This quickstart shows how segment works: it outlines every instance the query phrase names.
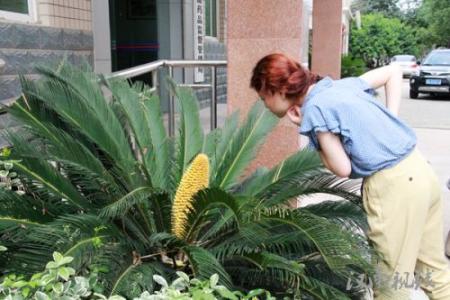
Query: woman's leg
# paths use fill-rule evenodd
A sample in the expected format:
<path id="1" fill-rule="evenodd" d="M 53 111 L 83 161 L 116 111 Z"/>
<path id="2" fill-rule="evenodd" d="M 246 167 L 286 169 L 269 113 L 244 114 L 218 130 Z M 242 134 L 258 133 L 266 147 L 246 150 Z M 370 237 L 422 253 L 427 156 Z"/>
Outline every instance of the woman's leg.
<path id="1" fill-rule="evenodd" d="M 364 207 L 367 213 L 369 225 L 368 236 L 374 247 L 383 257 L 376 262 L 379 276 L 374 283 L 375 299 L 409 299 L 411 289 L 418 289 L 420 282 L 415 279 L 414 274 L 417 259 L 424 239 L 422 238 L 428 221 L 429 212 L 434 200 L 432 193 L 434 186 L 433 180 L 429 177 L 429 172 L 423 172 L 429 166 L 416 150 L 411 155 L 392 168 L 380 171 L 365 180 L 363 191 L 363 197 Z M 443 248 L 441 252 L 443 256 Z"/>
<path id="2" fill-rule="evenodd" d="M 429 175 L 433 180 L 434 189 L 432 191 L 432 202 L 428 213 L 426 222 L 420 245 L 419 254 L 416 267 L 417 276 L 420 276 L 420 285 L 431 300 L 439 300 L 450 299 L 450 270 L 447 259 L 444 254 L 443 209 L 443 201 L 441 195 L 441 191 L 438 180 L 430 166 L 428 170 Z"/>

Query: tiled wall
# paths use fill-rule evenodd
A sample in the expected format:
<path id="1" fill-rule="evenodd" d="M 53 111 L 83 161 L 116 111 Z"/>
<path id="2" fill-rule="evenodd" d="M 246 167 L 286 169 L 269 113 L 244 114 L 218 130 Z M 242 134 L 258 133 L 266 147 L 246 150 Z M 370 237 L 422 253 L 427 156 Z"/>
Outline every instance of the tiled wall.
<path id="1" fill-rule="evenodd" d="M 43 25 L 55 27 L 85 30 L 92 31 L 92 21 L 91 0 L 38 0 L 38 20 Z"/>

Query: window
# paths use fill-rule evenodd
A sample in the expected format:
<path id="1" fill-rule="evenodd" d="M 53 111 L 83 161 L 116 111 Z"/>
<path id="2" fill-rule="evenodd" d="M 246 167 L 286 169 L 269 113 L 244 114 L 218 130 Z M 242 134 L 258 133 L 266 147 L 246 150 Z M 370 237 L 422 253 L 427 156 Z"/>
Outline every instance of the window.
<path id="1" fill-rule="evenodd" d="M 34 4 L 34 0 L 0 0 L 0 18 L 12 20 L 23 21 L 33 21 L 35 18 Z"/>
<path id="2" fill-rule="evenodd" d="M 217 31 L 218 9 L 218 5 L 217 0 L 204 0 L 205 22 L 205 35 L 208 36 L 218 37 Z"/>
<path id="3" fill-rule="evenodd" d="M 450 51 L 444 51 L 442 52 L 433 52 L 428 55 L 422 65 L 433 65 L 450 66 Z"/>

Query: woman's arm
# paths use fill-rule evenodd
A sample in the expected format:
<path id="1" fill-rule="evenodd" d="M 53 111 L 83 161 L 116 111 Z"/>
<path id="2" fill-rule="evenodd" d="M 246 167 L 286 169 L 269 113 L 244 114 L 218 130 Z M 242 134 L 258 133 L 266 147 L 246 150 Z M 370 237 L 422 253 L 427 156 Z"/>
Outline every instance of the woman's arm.
<path id="1" fill-rule="evenodd" d="M 319 153 L 325 167 L 335 174 L 340 177 L 349 177 L 351 173 L 351 162 L 344 149 L 341 141 L 338 135 L 336 135 L 330 132 L 318 132 L 317 136 L 321 150 Z"/>
<path id="2" fill-rule="evenodd" d="M 387 107 L 393 114 L 397 116 L 399 110 L 402 94 L 402 85 L 403 77 L 401 68 L 397 65 L 388 65 L 390 66 L 381 67 L 367 72 L 361 75 L 360 78 L 366 81 L 372 88 L 376 89 L 383 86 L 385 87 L 386 99 L 386 103 Z"/>

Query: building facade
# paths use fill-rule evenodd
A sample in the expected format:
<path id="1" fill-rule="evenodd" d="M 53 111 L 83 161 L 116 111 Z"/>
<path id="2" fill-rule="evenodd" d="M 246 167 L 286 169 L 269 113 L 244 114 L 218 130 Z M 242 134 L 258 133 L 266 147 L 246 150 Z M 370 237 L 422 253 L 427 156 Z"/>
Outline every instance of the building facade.
<path id="1" fill-rule="evenodd" d="M 109 73 L 161 59 L 227 60 L 227 2 L 236 0 L 35 0 L 0 0 L 0 103 L 12 102 L 20 93 L 18 74 L 24 74 L 31 78 L 36 77 L 33 70 L 35 64 L 45 64 L 56 63 L 65 58 L 75 65 L 87 62 L 97 73 Z M 309 68 L 312 31 L 312 0 L 302 0 L 303 9 L 298 21 L 302 29 L 302 45 L 300 61 Z M 209 68 L 174 69 L 174 77 L 177 82 L 191 83 L 204 81 L 209 82 L 211 74 Z M 227 93 L 227 73 L 225 68 L 218 68 L 217 73 L 217 92 L 218 102 L 226 103 Z M 348 49 L 348 29 L 351 13 L 348 8 L 352 0 L 343 0 L 343 22 L 342 53 Z M 209 104 L 211 92 L 209 88 L 195 89 L 201 108 Z M 0 120 L 0 130 L 13 125 L 6 115 L 1 115 Z M 148 76 L 136 78 L 150 84 L 152 79 Z M 159 92 L 162 99 L 167 98 L 167 92 L 163 87 Z M 168 74 L 160 74 L 161 79 Z"/>
<path id="2" fill-rule="evenodd" d="M 15 100 L 20 93 L 18 74 L 23 74 L 30 78 L 35 78 L 34 65 L 58 63 L 64 58 L 76 65 L 88 62 L 97 73 L 109 73 L 161 59 L 199 59 L 226 60 L 226 0 L 60 0 L 1 0 L 0 5 L 0 103 L 5 104 Z M 174 76 L 177 81 L 188 83 L 210 81 L 210 69 L 174 69 Z M 220 67 L 217 71 L 217 96 L 219 102 L 226 102 L 226 69 Z M 211 92 L 208 88 L 195 90 L 201 107 L 208 105 Z M 0 130 L 16 126 L 7 115 L 0 115 Z M 142 76 L 138 79 L 151 83 L 150 77 Z M 160 97 L 165 98 L 167 92 L 162 89 Z M 160 74 L 161 78 L 168 74 Z"/>

